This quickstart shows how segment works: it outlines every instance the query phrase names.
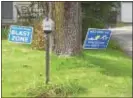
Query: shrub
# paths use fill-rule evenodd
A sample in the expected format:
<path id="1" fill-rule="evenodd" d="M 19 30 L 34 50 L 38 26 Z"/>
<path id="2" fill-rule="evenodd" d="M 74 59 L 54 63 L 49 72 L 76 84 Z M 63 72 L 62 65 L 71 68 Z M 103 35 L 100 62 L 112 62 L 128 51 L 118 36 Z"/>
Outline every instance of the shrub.
<path id="1" fill-rule="evenodd" d="M 43 49 L 44 51 L 45 47 L 45 42 L 44 33 L 42 28 L 42 24 L 41 21 L 37 21 L 33 23 L 33 29 L 34 27 L 33 33 L 34 31 L 33 36 L 32 47 L 33 49 L 37 49 L 42 50 Z"/>
<path id="2" fill-rule="evenodd" d="M 82 36 L 82 43 L 84 41 L 87 33 L 88 28 L 97 28 L 101 29 L 105 27 L 106 24 L 101 20 L 100 20 L 93 18 L 88 18 L 87 16 L 83 18 L 82 31 L 83 29 L 82 33 L 83 31 Z"/>
<path id="3" fill-rule="evenodd" d="M 110 39 L 109 43 L 108 44 L 108 48 L 120 51 L 122 51 L 121 47 L 120 46 L 117 42 L 116 40 Z"/>
<path id="4" fill-rule="evenodd" d="M 7 39 L 8 38 L 9 28 L 10 27 L 4 26 L 6 27 L 2 27 L 2 32 L 1 30 L 2 38 L 3 39 Z"/>
<path id="5" fill-rule="evenodd" d="M 75 95 L 79 93 L 83 93 L 87 90 L 84 86 L 83 88 L 81 85 L 80 86 L 77 80 L 72 80 L 70 81 L 70 80 L 64 83 L 55 84 L 43 85 L 38 86 L 33 89 L 34 88 L 28 89 L 28 96 L 36 96 L 37 98 L 52 97 L 67 97 L 73 95 Z"/>

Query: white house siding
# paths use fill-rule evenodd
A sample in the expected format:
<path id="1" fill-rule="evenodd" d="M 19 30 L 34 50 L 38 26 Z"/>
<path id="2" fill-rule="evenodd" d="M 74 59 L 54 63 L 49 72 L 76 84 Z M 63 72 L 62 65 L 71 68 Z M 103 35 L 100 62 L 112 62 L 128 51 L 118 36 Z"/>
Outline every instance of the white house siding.
<path id="1" fill-rule="evenodd" d="M 13 1 L 9 2 L 11 1 L 3 1 L 2 5 L 3 3 L 2 10 L 2 24 L 8 24 L 17 22 L 18 16 L 18 14 L 15 6 L 17 6 L 17 7 L 21 13 L 22 12 L 21 9 L 22 11 L 22 6 L 29 6 L 31 3 L 31 1 L 26 2 L 28 1 L 24 2 L 19 2 L 15 1 L 17 2 Z M 34 8 L 38 8 L 37 4 L 36 6 L 35 4 Z M 7 7 L 9 5 L 12 7 Z M 39 15 L 41 14 L 40 12 Z M 42 10 L 41 8 L 40 10 Z M 8 17 L 10 18 L 7 18 Z"/>
<path id="2" fill-rule="evenodd" d="M 17 22 L 17 11 L 15 7 L 16 4 L 18 7 L 19 8 L 23 5 L 27 6 L 26 5 L 28 6 L 30 3 L 31 2 L 14 2 L 6 1 L 2 1 L 2 24 L 5 24 Z M 12 9 L 6 6 L 10 5 L 11 6 L 12 4 Z M 12 13 L 12 14 L 12 17 L 10 16 L 11 14 L 9 14 L 7 13 Z M 6 15 L 10 15 L 8 16 Z"/>
<path id="3" fill-rule="evenodd" d="M 132 2 L 121 2 L 121 22 L 128 23 L 132 23 Z"/>
<path id="4" fill-rule="evenodd" d="M 15 22 L 17 18 L 16 17 L 17 13 L 16 12 L 15 6 L 14 8 L 15 2 L 9 1 L 2 1 L 1 6 L 2 4 L 1 9 L 2 14 L 1 12 L 2 16 L 1 14 L 2 18 L 2 24 L 5 23 L 11 23 Z"/>

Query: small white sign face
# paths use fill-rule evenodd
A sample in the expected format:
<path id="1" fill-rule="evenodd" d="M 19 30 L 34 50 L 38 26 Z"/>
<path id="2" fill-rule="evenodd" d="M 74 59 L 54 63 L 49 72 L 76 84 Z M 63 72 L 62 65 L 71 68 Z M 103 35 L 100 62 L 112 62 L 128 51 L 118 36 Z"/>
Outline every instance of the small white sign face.
<path id="1" fill-rule="evenodd" d="M 53 31 L 54 27 L 54 21 L 53 23 L 52 19 L 48 18 L 50 19 L 45 18 L 43 21 L 43 30 L 48 31 Z"/>

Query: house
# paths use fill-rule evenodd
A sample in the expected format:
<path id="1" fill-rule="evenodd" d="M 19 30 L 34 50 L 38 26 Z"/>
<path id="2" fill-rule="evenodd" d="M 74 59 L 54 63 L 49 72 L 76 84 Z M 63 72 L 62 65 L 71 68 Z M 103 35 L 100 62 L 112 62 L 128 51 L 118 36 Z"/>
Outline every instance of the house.
<path id="1" fill-rule="evenodd" d="M 30 3 L 28 2 L 20 2 L 6 1 L 2 1 L 1 4 L 1 14 L 2 24 L 8 24 L 17 22 L 18 14 L 17 10 L 15 6 L 17 5 L 17 6 L 21 7 L 21 5 L 26 5 Z"/>
<path id="2" fill-rule="evenodd" d="M 132 2 L 121 2 L 121 8 L 120 15 L 121 17 L 120 16 L 120 21 L 126 23 L 132 23 Z"/>
<path id="3" fill-rule="evenodd" d="M 32 2 L 22 2 L 8 1 L 2 1 L 1 6 L 1 10 L 2 24 L 9 24 L 16 23 L 18 21 L 18 17 L 20 20 L 20 16 L 27 17 L 29 16 L 27 15 L 29 15 L 33 16 L 29 18 L 41 16 L 43 13 L 44 11 L 41 6 L 39 9 L 38 6 L 39 6 L 37 2 L 33 2 L 31 3 Z M 29 11 L 31 12 L 31 9 L 32 11 L 32 13 L 28 13 L 30 12 Z M 33 7 L 31 8 L 30 6 L 33 6 Z M 33 3 L 34 3 L 34 6 L 33 5 Z"/>
<path id="4" fill-rule="evenodd" d="M 1 12 L 2 20 L 2 24 L 14 23 L 17 22 L 18 16 L 18 12 L 16 8 L 16 5 L 19 9 L 20 8 L 24 6 L 26 7 L 27 5 L 28 7 L 31 2 L 17 2 L 13 1 L 15 2 L 11 1 L 2 1 L 1 6 Z M 120 14 L 118 15 L 117 20 L 117 21 L 127 23 L 132 23 L 132 2 L 121 2 Z"/>

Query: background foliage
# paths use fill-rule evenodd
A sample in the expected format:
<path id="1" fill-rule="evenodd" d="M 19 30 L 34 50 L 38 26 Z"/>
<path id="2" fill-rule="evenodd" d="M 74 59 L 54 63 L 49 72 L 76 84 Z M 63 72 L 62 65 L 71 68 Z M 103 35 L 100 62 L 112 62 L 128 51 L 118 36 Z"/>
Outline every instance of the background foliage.
<path id="1" fill-rule="evenodd" d="M 82 10 L 83 16 L 82 20 L 83 20 L 82 24 L 83 22 L 82 27 L 82 32 L 83 36 L 82 37 L 82 41 L 84 41 L 88 28 L 106 28 L 112 25 L 112 24 L 116 24 L 117 20 L 116 21 L 120 8 L 120 2 L 111 2 L 113 1 L 109 2 L 110 1 L 106 2 L 97 1 L 92 1 L 90 2 L 82 2 Z"/>
<path id="2" fill-rule="evenodd" d="M 112 26 L 112 24 L 116 24 L 117 21 L 116 20 L 118 13 L 119 15 L 120 7 L 120 2 L 115 2 L 111 1 L 106 2 L 96 1 L 92 1 L 88 2 L 81 2 L 82 6 L 82 44 L 84 40 L 87 32 L 88 28 L 106 28 L 110 26 Z M 16 24 L 21 25 L 29 25 L 34 27 L 34 33 L 33 37 L 32 48 L 37 49 L 44 49 L 45 47 L 45 42 L 43 32 L 41 27 L 41 23 L 42 19 L 46 13 L 47 11 L 47 6 L 46 8 L 47 3 L 45 2 L 31 2 L 30 6 L 27 8 L 32 9 L 33 9 L 35 5 L 38 5 L 38 10 L 34 10 L 37 11 L 43 9 L 41 13 L 42 13 L 40 17 L 37 12 L 37 16 L 35 16 L 35 12 L 32 10 L 28 10 L 27 12 L 28 16 L 22 15 L 21 15 L 19 11 L 19 14 L 21 16 L 18 20 L 21 20 Z M 8 36 L 8 27 L 4 29 L 2 27 L 2 39 L 7 38 Z M 54 19 L 56 23 L 57 22 L 64 21 L 62 20 Z M 65 6 L 65 9 L 68 9 L 69 6 Z M 59 24 L 55 26 L 57 27 L 57 30 L 59 25 Z M 15 8 L 18 10 L 20 10 L 17 7 Z M 26 20 L 24 21 L 20 21 L 24 19 Z M 59 7 L 57 6 L 56 6 L 57 8 Z M 59 12 L 58 15 L 60 15 Z M 52 18 L 54 18 L 53 16 Z"/>

